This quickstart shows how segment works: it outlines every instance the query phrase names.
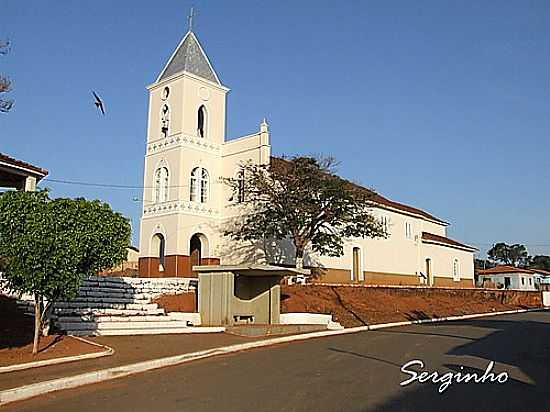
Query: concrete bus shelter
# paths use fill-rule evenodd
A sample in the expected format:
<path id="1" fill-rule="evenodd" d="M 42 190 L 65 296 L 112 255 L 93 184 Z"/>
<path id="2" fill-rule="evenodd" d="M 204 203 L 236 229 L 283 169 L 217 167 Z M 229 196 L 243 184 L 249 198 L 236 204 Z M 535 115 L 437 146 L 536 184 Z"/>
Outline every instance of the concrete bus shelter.
<path id="1" fill-rule="evenodd" d="M 199 277 L 198 298 L 198 305 L 201 318 L 201 324 L 205 326 L 230 326 L 238 324 L 280 324 L 280 283 L 283 276 L 309 274 L 309 270 L 301 270 L 268 265 L 213 265 L 211 266 L 194 266 L 192 270 L 197 272 Z"/>

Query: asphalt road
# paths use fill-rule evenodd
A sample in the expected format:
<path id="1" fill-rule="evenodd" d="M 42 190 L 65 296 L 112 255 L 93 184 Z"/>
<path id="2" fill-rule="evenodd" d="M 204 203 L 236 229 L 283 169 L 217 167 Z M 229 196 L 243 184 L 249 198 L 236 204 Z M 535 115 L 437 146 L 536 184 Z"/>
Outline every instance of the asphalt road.
<path id="1" fill-rule="evenodd" d="M 254 350 L 233 355 L 208 359 L 76 389 L 56 393 L 9 405 L 1 410 L 12 411 L 100 412 L 117 411 L 316 411 L 431 411 L 550 411 L 550 312 L 534 312 L 528 314 L 500 316 L 468 321 L 403 327 L 314 340 Z M 495 361 L 494 374 L 506 372 L 509 379 L 504 383 L 452 383 L 441 395 L 438 390 L 440 384 L 415 382 L 405 387 L 399 384 L 412 376 L 401 371 L 402 364 L 414 359 L 423 360 L 426 371 L 474 373 L 482 375 L 490 361 Z M 421 371 L 417 365 L 410 370 Z"/>

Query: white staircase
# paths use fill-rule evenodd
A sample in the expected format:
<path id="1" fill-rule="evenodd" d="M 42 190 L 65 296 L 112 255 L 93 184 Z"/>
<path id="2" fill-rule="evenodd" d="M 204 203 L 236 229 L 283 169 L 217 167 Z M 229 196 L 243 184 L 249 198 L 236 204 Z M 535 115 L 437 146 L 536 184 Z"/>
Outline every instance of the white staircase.
<path id="1" fill-rule="evenodd" d="M 182 314 L 168 314 L 156 304 L 151 301 L 162 294 L 171 294 L 191 292 L 196 289 L 196 279 L 180 278 L 120 278 L 96 276 L 83 281 L 80 289 L 75 299 L 65 302 L 57 302 L 54 307 L 53 317 L 55 326 L 59 329 L 73 335 L 89 336 L 94 335 L 131 335 L 177 333 L 188 333 L 198 331 L 193 326 L 200 326 L 200 317 L 197 313 Z"/>

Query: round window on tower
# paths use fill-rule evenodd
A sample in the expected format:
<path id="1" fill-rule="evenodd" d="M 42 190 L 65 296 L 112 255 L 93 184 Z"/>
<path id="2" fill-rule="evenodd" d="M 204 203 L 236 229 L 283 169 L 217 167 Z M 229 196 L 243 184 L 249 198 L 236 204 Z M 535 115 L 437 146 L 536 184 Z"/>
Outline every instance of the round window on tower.
<path id="1" fill-rule="evenodd" d="M 170 91 L 169 87 L 165 87 L 163 90 L 161 97 L 162 100 L 167 100 L 170 93 Z"/>

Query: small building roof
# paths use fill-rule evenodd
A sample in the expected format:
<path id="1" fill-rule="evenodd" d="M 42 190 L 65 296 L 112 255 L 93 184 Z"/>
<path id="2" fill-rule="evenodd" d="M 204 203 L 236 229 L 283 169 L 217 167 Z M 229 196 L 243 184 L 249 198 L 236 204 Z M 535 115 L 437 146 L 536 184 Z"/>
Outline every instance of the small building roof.
<path id="1" fill-rule="evenodd" d="M 251 265 L 209 265 L 193 266 L 192 271 L 207 273 L 210 272 L 234 272 L 240 275 L 257 277 L 264 276 L 273 276 L 304 275 L 309 275 L 311 270 L 305 269 L 289 268 L 280 266 L 268 265 L 253 264 Z"/>
<path id="2" fill-rule="evenodd" d="M 0 153 L 0 165 L 3 166 L 8 167 L 26 172 L 26 174 L 34 175 L 40 178 L 44 177 L 49 174 L 47 170 L 37 166 L 31 164 L 21 160 L 16 159 L 4 153 Z"/>
<path id="3" fill-rule="evenodd" d="M 478 271 L 478 274 L 483 275 L 488 275 L 505 274 L 516 273 L 531 274 L 538 273 L 537 271 L 529 269 L 520 268 L 510 265 L 498 265 L 495 267 Z"/>
<path id="4" fill-rule="evenodd" d="M 457 241 L 447 237 L 442 236 L 427 232 L 422 232 L 422 242 L 427 243 L 439 244 L 444 246 L 453 247 L 469 251 L 476 251 L 477 248 Z"/>
<path id="5" fill-rule="evenodd" d="M 14 158 L 6 154 L 0 153 L 0 187 L 7 188 L 14 188 L 20 190 L 24 189 L 27 178 L 32 177 L 38 182 L 48 174 L 48 171 L 44 169 L 26 162 Z"/>

